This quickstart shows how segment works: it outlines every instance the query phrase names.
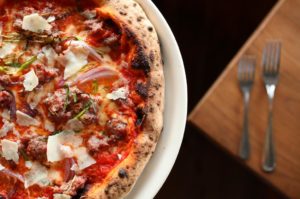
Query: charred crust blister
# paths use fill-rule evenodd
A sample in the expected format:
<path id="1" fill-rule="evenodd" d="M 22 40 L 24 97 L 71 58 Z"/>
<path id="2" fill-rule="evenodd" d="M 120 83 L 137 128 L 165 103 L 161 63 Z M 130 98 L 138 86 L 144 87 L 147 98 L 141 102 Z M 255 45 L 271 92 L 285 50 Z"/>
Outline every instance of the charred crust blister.
<path id="1" fill-rule="evenodd" d="M 144 120 L 145 120 L 146 114 L 144 109 L 138 108 L 136 111 L 137 118 L 136 122 L 136 126 L 141 126 Z"/>
<path id="2" fill-rule="evenodd" d="M 137 83 L 136 86 L 136 90 L 139 95 L 143 98 L 146 99 L 148 96 L 148 89 L 147 85 L 146 85 L 142 83 Z"/>
<path id="3" fill-rule="evenodd" d="M 119 11 L 119 14 L 125 16 L 128 14 L 124 11 Z"/>
<path id="4" fill-rule="evenodd" d="M 126 170 L 122 168 L 121 168 L 118 173 L 118 175 L 121 179 L 126 178 L 128 178 L 128 174 Z"/>
<path id="5" fill-rule="evenodd" d="M 136 54 L 131 64 L 134 69 L 139 69 L 143 70 L 147 73 L 151 72 L 150 71 L 150 64 L 148 60 L 148 56 L 146 55 L 144 51 L 141 47 L 137 47 Z"/>

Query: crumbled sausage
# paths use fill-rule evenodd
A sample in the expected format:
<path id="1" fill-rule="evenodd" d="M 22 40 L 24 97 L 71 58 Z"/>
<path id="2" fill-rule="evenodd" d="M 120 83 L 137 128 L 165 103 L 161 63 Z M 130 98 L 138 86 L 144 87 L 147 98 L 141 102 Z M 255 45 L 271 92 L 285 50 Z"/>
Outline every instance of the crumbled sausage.
<path id="1" fill-rule="evenodd" d="M 73 176 L 75 177 L 71 180 L 63 184 L 59 187 L 55 187 L 54 190 L 55 193 L 60 193 L 72 196 L 75 196 L 80 189 L 83 189 L 87 180 L 88 179 L 84 176 Z"/>
<path id="2" fill-rule="evenodd" d="M 80 119 L 81 120 L 83 124 L 87 125 L 92 124 L 97 122 L 97 116 L 95 114 L 91 113 L 87 112 L 89 113 L 84 114 Z"/>
<path id="3" fill-rule="evenodd" d="M 46 154 L 47 150 L 47 138 L 44 136 L 37 136 L 30 139 L 27 144 L 26 150 L 26 154 L 32 158 L 33 160 L 37 160 L 42 162 L 47 160 Z"/>
<path id="4" fill-rule="evenodd" d="M 50 114 L 51 118 L 55 120 L 59 120 L 63 119 L 63 120 L 67 119 L 71 117 L 71 113 L 70 112 L 66 112 L 64 109 L 66 97 L 66 93 L 65 89 L 59 89 L 52 95 L 45 99 L 44 103 L 48 109 Z"/>
<path id="5" fill-rule="evenodd" d="M 64 122 L 74 117 L 84 109 L 91 99 L 97 102 L 97 100 L 79 90 L 78 88 L 74 87 L 73 87 L 69 89 L 69 94 L 67 97 L 67 89 L 63 88 L 56 91 L 54 93 L 44 100 L 44 103 L 49 111 L 50 117 L 50 118 L 56 122 Z M 97 118 L 96 117 L 96 113 L 94 108 L 90 107 L 90 108 L 85 114 L 81 116 L 81 121 L 85 124 L 90 124 L 94 122 L 96 122 Z"/>
<path id="6" fill-rule="evenodd" d="M 58 76 L 58 72 L 57 71 L 53 69 L 47 68 L 46 67 L 41 65 L 37 65 L 35 71 L 36 74 L 39 80 L 40 85 L 41 84 L 43 84 L 47 83 L 53 79 L 57 76 Z"/>
<path id="7" fill-rule="evenodd" d="M 9 75 L 0 75 L 0 86 L 2 87 L 6 87 L 11 85 L 12 83 L 12 81 Z"/>
<path id="8" fill-rule="evenodd" d="M 0 107 L 8 107 L 11 103 L 13 101 L 13 97 L 8 91 L 2 90 L 4 91 L 0 91 Z"/>
<path id="9" fill-rule="evenodd" d="M 107 122 L 106 127 L 107 132 L 113 140 L 121 140 L 125 138 L 127 133 L 127 124 L 117 119 L 112 119 Z"/>

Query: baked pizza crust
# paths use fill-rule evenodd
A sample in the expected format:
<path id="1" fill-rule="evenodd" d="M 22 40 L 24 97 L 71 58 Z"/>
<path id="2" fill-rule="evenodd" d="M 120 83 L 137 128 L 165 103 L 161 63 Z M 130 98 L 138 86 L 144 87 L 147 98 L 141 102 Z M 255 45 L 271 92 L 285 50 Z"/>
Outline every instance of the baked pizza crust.
<path id="1" fill-rule="evenodd" d="M 138 135 L 129 155 L 123 162 L 113 169 L 102 183 L 92 185 L 81 198 L 97 199 L 116 198 L 124 198 L 130 191 L 134 185 L 154 151 L 163 126 L 164 94 L 164 84 L 163 67 L 159 42 L 157 34 L 153 26 L 140 6 L 133 0 L 95 0 L 99 5 L 97 11 L 101 14 L 108 16 L 117 23 L 121 27 L 122 31 L 126 33 L 128 38 L 133 40 L 137 48 L 132 64 L 142 70 L 147 71 L 148 77 L 148 93 L 146 109 L 146 117 L 143 123 L 143 132 Z"/>

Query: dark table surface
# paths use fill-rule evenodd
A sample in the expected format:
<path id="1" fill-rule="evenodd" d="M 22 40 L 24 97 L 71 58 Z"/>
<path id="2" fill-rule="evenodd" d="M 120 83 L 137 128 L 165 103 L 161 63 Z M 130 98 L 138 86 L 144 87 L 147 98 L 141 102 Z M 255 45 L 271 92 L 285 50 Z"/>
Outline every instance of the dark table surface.
<path id="1" fill-rule="evenodd" d="M 193 0 L 153 0 L 166 18 L 170 25 L 180 46 L 185 64 L 188 82 L 189 98 L 189 112 L 192 110 L 235 54 L 275 4 L 276 0 Z M 185 135 L 180 153 L 173 169 L 166 182 L 156 197 L 158 199 L 172 198 L 173 199 L 199 198 L 208 199 L 264 199 L 269 198 L 280 199 L 286 197 L 274 189 L 217 146 L 208 138 L 203 135 L 200 130 L 194 128 L 191 124 L 187 124 Z"/>

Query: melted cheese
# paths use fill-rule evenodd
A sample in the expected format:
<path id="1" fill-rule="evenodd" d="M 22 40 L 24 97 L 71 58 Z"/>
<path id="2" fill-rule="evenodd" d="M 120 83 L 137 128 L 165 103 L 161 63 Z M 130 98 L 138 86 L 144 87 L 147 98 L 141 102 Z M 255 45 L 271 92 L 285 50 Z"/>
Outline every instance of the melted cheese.
<path id="1" fill-rule="evenodd" d="M 126 99 L 128 94 L 128 89 L 127 89 L 123 87 L 124 88 L 120 88 L 114 91 L 113 92 L 106 95 L 107 98 L 113 100 L 122 99 Z"/>
<path id="2" fill-rule="evenodd" d="M 64 79 L 67 79 L 75 74 L 83 68 L 84 66 L 88 64 L 88 60 L 87 60 L 89 52 L 83 47 L 79 46 L 70 46 L 68 50 L 64 53 L 63 57 L 61 57 L 61 62 L 64 66 L 65 65 L 64 75 Z"/>
<path id="3" fill-rule="evenodd" d="M 85 147 L 81 147 L 74 150 L 74 152 L 75 156 L 77 159 L 78 166 L 80 170 L 82 170 L 96 163 L 96 162 L 88 153 L 86 148 Z"/>
<path id="4" fill-rule="evenodd" d="M 23 85 L 25 89 L 25 91 L 31 91 L 38 86 L 39 82 L 39 80 L 37 76 L 34 71 L 35 70 L 31 70 L 31 71 L 24 75 L 24 80 Z"/>
<path id="5" fill-rule="evenodd" d="M 18 148 L 18 144 L 15 142 L 5 139 L 2 139 L 4 140 L 1 140 L 2 151 L 3 157 L 7 160 L 12 160 L 16 163 L 18 163 L 19 159 Z"/>
<path id="6" fill-rule="evenodd" d="M 17 111 L 16 113 L 17 117 L 17 123 L 21 126 L 39 126 L 40 124 L 40 122 L 39 121 L 24 113 L 18 110 Z"/>
<path id="7" fill-rule="evenodd" d="M 12 53 L 13 53 L 13 52 L 17 45 L 13 43 L 4 43 L 0 49 L 0 58 L 2 59 L 6 57 L 8 55 Z"/>
<path id="8" fill-rule="evenodd" d="M 24 183 L 24 187 L 27 188 L 35 184 L 36 184 L 42 187 L 48 186 L 50 183 L 50 182 L 48 178 L 48 172 L 47 168 L 43 166 L 39 163 L 37 162 L 33 162 L 32 165 L 31 170 L 25 173 L 24 176 L 25 181 Z"/>
<path id="9" fill-rule="evenodd" d="M 68 149 L 67 149 L 62 145 L 70 146 L 74 147 L 74 148 L 79 146 L 82 144 L 83 140 L 80 136 L 76 135 L 74 132 L 70 131 L 64 131 L 64 132 L 51 136 L 48 137 L 47 148 L 47 158 L 49 162 L 54 162 L 62 160 L 65 158 L 70 156 L 70 154 L 66 154 Z"/>
<path id="10" fill-rule="evenodd" d="M 42 49 L 42 51 L 44 55 L 47 59 L 47 66 L 54 67 L 56 60 L 58 57 L 58 56 L 54 49 L 49 45 L 48 46 L 44 46 Z"/>
<path id="11" fill-rule="evenodd" d="M 6 136 L 8 132 L 13 131 L 15 126 L 13 123 L 11 123 L 5 119 L 2 120 L 3 124 L 2 128 L 0 130 L 0 137 L 4 137 Z"/>
<path id="12" fill-rule="evenodd" d="M 49 22 L 38 14 L 36 13 L 30 15 L 24 16 L 22 25 L 22 29 L 27 30 L 38 33 L 48 30 L 51 30 L 52 26 L 48 23 Z"/>

